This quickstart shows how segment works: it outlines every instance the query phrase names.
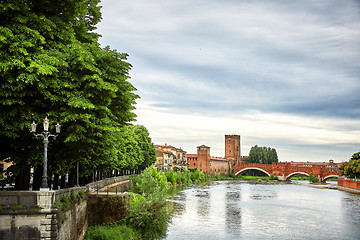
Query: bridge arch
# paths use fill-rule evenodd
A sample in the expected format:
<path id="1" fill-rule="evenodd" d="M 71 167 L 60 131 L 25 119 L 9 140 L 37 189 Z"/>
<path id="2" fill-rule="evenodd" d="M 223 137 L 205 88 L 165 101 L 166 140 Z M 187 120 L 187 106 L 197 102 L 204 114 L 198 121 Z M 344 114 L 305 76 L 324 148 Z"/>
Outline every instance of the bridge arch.
<path id="1" fill-rule="evenodd" d="M 243 172 L 249 170 L 257 170 L 262 172 L 268 175 L 269 176 L 271 175 L 266 171 L 260 168 L 254 167 L 248 167 L 243 169 L 242 169 L 235 174 L 235 176 L 237 176 L 241 174 Z"/>
<path id="2" fill-rule="evenodd" d="M 285 177 L 286 182 L 287 181 L 291 179 L 294 175 L 304 175 L 308 177 L 309 177 L 309 174 L 305 172 L 294 172 Z"/>
<path id="3" fill-rule="evenodd" d="M 325 180 L 333 177 L 339 178 L 338 177 L 340 176 L 338 175 L 329 175 L 325 177 L 324 176 L 323 181 L 327 181 Z"/>

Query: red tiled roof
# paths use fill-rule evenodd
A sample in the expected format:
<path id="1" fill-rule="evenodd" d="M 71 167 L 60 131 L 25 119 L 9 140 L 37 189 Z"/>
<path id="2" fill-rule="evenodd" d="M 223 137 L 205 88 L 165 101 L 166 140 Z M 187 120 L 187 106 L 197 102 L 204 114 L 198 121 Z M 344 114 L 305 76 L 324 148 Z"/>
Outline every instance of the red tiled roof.
<path id="1" fill-rule="evenodd" d="M 173 147 L 175 146 L 167 145 L 155 145 L 156 148 L 163 148 L 161 149 L 165 148 L 169 148 L 173 150 L 185 152 L 186 154 L 186 151 L 182 150 L 184 149 Z"/>
<path id="2" fill-rule="evenodd" d="M 156 151 L 165 153 L 170 154 L 172 154 L 172 152 L 167 151 L 157 148 L 156 147 Z"/>

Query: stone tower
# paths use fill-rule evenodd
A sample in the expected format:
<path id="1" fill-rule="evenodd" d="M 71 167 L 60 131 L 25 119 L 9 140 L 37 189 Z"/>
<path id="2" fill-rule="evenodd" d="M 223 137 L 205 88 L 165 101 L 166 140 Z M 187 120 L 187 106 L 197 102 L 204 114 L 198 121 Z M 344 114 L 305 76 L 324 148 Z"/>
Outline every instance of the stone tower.
<path id="1" fill-rule="evenodd" d="M 240 162 L 241 156 L 241 150 L 240 139 L 240 135 L 225 135 L 225 157 L 226 159 L 231 158 L 232 161 L 233 159 L 233 164 L 238 163 Z"/>
<path id="2" fill-rule="evenodd" d="M 205 145 L 202 145 L 197 147 L 197 159 L 198 163 L 197 164 L 198 170 L 202 171 L 206 174 L 209 174 L 210 172 L 210 147 L 209 147 Z"/>

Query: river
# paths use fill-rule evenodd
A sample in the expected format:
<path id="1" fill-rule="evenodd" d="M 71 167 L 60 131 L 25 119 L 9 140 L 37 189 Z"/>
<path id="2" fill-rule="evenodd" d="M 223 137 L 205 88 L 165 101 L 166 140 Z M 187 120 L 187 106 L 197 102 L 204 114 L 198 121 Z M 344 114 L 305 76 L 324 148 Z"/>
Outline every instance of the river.
<path id="1" fill-rule="evenodd" d="M 167 198 L 174 207 L 172 222 L 169 226 L 166 240 L 191 239 L 274 239 L 278 240 L 299 239 L 360 239 L 360 195 L 353 194 L 331 189 L 320 189 L 302 185 L 286 184 L 259 183 L 240 180 L 230 180 L 226 181 L 215 181 L 199 184 L 190 185 Z"/>

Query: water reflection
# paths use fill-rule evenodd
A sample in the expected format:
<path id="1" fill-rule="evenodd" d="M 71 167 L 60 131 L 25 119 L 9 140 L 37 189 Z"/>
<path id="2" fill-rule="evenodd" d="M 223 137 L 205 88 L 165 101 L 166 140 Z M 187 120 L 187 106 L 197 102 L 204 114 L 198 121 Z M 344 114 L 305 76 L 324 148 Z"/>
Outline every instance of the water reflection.
<path id="1" fill-rule="evenodd" d="M 311 187 L 288 184 L 252 184 L 248 182 L 232 181 L 219 181 L 200 186 L 194 185 L 185 189 L 170 197 L 170 201 L 177 205 L 172 224 L 169 226 L 167 239 L 280 239 L 357 239 L 360 234 L 360 195 L 352 194 L 335 190 L 310 188 Z"/>
<path id="2" fill-rule="evenodd" d="M 209 191 L 206 189 L 201 188 L 203 189 L 199 189 L 195 192 L 195 196 L 197 205 L 197 215 L 200 216 L 204 217 L 208 216 L 210 207 L 209 203 L 210 195 Z"/>
<path id="3" fill-rule="evenodd" d="M 225 198 L 226 206 L 225 205 L 226 217 L 225 223 L 226 229 L 226 233 L 229 234 L 235 234 L 237 231 L 239 236 L 240 235 L 241 223 L 242 223 L 241 214 L 241 208 L 240 204 L 241 198 L 241 188 L 233 189 L 232 189 L 228 185 L 227 189 L 230 190 L 225 194 Z"/>

